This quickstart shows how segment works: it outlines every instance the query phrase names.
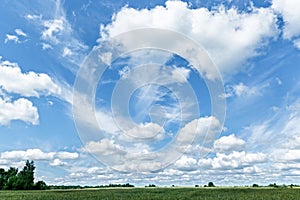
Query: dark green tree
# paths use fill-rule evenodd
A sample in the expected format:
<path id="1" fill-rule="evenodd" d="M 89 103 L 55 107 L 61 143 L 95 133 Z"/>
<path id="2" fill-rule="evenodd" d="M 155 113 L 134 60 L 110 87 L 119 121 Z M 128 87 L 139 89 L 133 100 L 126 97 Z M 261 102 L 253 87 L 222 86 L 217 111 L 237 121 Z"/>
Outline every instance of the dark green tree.
<path id="1" fill-rule="evenodd" d="M 23 189 L 28 190 L 33 189 L 34 183 L 34 172 L 35 168 L 34 163 L 32 160 L 31 162 L 27 160 L 25 165 L 22 171 L 17 175 L 18 179 L 16 185 L 16 189 Z"/>
<path id="2" fill-rule="evenodd" d="M 15 185 L 17 180 L 18 169 L 13 167 L 10 167 L 6 173 L 5 171 L 5 178 L 4 183 L 5 181 L 4 189 L 15 189 Z"/>
<path id="3" fill-rule="evenodd" d="M 48 189 L 48 187 L 44 181 L 39 181 L 34 184 L 34 189 L 37 190 L 43 190 Z"/>
<path id="4" fill-rule="evenodd" d="M 27 160 L 22 170 L 18 173 L 18 169 L 13 167 L 10 167 L 6 172 L 4 169 L 0 168 L 0 190 L 6 189 L 11 190 L 22 190 L 41 189 L 47 189 L 48 187 L 44 181 L 38 181 L 38 182 L 34 184 L 34 174 L 35 166 L 33 161 L 29 161 Z"/>
<path id="5" fill-rule="evenodd" d="M 4 189 L 4 187 L 6 183 L 6 173 L 4 169 L 2 168 L 0 168 L 0 190 Z"/>
<path id="6" fill-rule="evenodd" d="M 208 185 L 208 187 L 215 187 L 214 183 L 213 182 L 209 182 Z"/>

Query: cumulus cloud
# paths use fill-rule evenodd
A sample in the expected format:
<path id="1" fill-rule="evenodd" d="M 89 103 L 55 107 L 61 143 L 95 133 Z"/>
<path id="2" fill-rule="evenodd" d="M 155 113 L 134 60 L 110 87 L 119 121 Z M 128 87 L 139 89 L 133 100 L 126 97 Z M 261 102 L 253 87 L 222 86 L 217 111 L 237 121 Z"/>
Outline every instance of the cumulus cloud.
<path id="1" fill-rule="evenodd" d="M 99 141 L 91 141 L 86 144 L 85 147 L 86 150 L 97 155 L 97 154 L 107 156 L 107 155 L 116 154 L 124 154 L 123 147 L 122 147 L 114 142 L 113 140 L 110 140 L 106 138 Z"/>
<path id="2" fill-rule="evenodd" d="M 39 97 L 40 93 L 48 95 L 53 94 L 60 95 L 61 91 L 60 87 L 46 74 L 42 73 L 36 73 L 31 71 L 27 73 L 23 73 L 17 63 L 12 63 L 8 61 L 4 61 L 0 60 L 0 86 L 6 91 L 10 93 L 15 93 L 24 96 L 28 97 L 32 96 Z"/>
<path id="3" fill-rule="evenodd" d="M 179 170 L 184 171 L 191 171 L 197 169 L 198 165 L 197 160 L 191 157 L 186 157 L 188 156 L 183 155 L 180 159 L 175 162 L 175 168 L 176 166 Z"/>
<path id="4" fill-rule="evenodd" d="M 50 160 L 54 158 L 63 159 L 76 159 L 79 157 L 78 153 L 74 152 L 43 152 L 42 150 L 38 149 L 29 149 L 25 150 L 16 150 L 3 152 L 0 154 L 2 159 L 15 160 Z"/>
<path id="5" fill-rule="evenodd" d="M 300 10 L 299 6 L 295 6 L 299 3 L 298 2 L 297 0 L 272 0 L 272 8 L 283 17 L 284 24 L 283 29 L 283 38 L 294 41 L 293 42 L 295 47 L 299 49 L 300 49 Z"/>
<path id="6" fill-rule="evenodd" d="M 78 153 L 74 152 L 69 152 L 63 151 L 65 152 L 56 152 L 55 155 L 56 157 L 63 160 L 72 159 L 77 159 L 79 157 Z"/>
<path id="7" fill-rule="evenodd" d="M 2 99 L 4 98 L 0 97 L 0 125 L 9 125 L 10 122 L 14 120 L 20 120 L 33 125 L 37 125 L 39 122 L 39 117 L 38 110 L 29 100 L 22 98 L 13 101 Z"/>
<path id="8" fill-rule="evenodd" d="M 205 144 L 212 141 L 222 130 L 223 128 L 219 121 L 216 117 L 210 116 L 208 117 L 204 117 L 197 119 L 195 119 L 188 123 L 181 129 L 177 138 L 177 139 L 182 145 L 187 144 L 191 144 L 189 143 L 195 140 L 196 140 L 197 143 Z"/>
<path id="9" fill-rule="evenodd" d="M 140 124 L 134 127 L 125 133 L 135 138 L 146 139 L 157 137 L 161 138 L 162 137 L 161 134 L 164 134 L 164 128 L 157 124 L 150 122 L 152 123 L 148 123 Z"/>
<path id="10" fill-rule="evenodd" d="M 236 151 L 240 151 L 244 149 L 246 142 L 243 140 L 235 136 L 235 134 L 232 134 L 228 136 L 224 136 L 215 141 L 213 146 L 216 151 L 225 152 Z"/>
<path id="11" fill-rule="evenodd" d="M 208 158 L 200 159 L 199 161 L 199 165 L 205 168 L 221 169 L 228 170 L 226 169 L 242 168 L 250 166 L 257 163 L 262 163 L 267 161 L 267 156 L 263 153 L 247 153 L 244 151 L 239 152 L 235 151 L 233 151 L 233 152 L 227 155 L 228 154 L 218 153 L 217 152 L 216 157 L 212 158 Z"/>
<path id="12" fill-rule="evenodd" d="M 124 7 L 117 13 L 113 17 L 112 23 L 105 26 L 101 25 L 101 34 L 102 38 L 111 37 L 115 36 L 123 32 L 146 27 L 168 29 L 177 31 L 190 37 L 201 44 L 208 52 L 221 71 L 227 73 L 232 73 L 238 68 L 248 59 L 255 56 L 259 53 L 258 49 L 263 46 L 268 39 L 275 37 L 278 33 L 276 25 L 276 16 L 270 8 L 252 8 L 252 12 L 241 12 L 234 8 L 227 9 L 221 6 L 217 9 L 209 10 L 205 8 L 199 8 L 195 9 L 189 8 L 187 3 L 179 1 L 167 1 L 164 6 L 157 6 L 152 9 L 136 9 L 128 7 Z"/>
<path id="13" fill-rule="evenodd" d="M 296 0 L 272 0 L 272 8 L 283 16 L 283 19 L 285 23 L 283 30 L 283 37 L 287 39 L 293 39 L 291 38 L 296 37 L 300 36 L 300 8 L 298 5 L 297 7 L 298 1 Z"/>
<path id="14" fill-rule="evenodd" d="M 63 166 L 67 165 L 67 163 L 62 161 L 62 160 L 55 158 L 57 159 L 54 159 L 51 163 L 50 161 L 50 166 Z"/>
<path id="15" fill-rule="evenodd" d="M 22 167 L 24 160 L 44 161 L 49 162 L 50 167 L 51 166 L 64 166 L 68 165 L 67 160 L 77 160 L 79 157 L 78 153 L 74 152 L 61 151 L 59 152 L 45 152 L 40 149 L 29 149 L 25 150 L 16 150 L 1 152 L 0 155 L 0 159 L 2 159 L 6 161 L 5 165 L 9 163 L 14 165 L 18 165 L 18 167 Z M 21 162 L 18 161 L 23 161 Z"/>

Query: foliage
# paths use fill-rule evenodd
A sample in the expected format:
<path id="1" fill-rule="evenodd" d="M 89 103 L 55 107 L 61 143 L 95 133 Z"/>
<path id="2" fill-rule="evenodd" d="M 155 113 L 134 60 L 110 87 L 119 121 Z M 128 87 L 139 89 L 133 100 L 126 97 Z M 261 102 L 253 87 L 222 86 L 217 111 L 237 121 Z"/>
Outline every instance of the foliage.
<path id="1" fill-rule="evenodd" d="M 214 183 L 213 182 L 209 182 L 208 185 L 208 187 L 215 187 Z"/>
<path id="2" fill-rule="evenodd" d="M 150 184 L 147 186 L 144 187 L 156 187 L 156 185 L 154 184 Z"/>
<path id="3" fill-rule="evenodd" d="M 19 173 L 17 168 L 11 167 L 6 171 L 4 169 L 0 169 L 0 190 L 23 190 L 42 189 L 46 189 L 47 187 L 44 181 L 38 181 L 35 185 L 34 182 L 34 174 L 35 166 L 33 161 L 31 161 L 31 162 L 27 160 L 24 167 L 23 168 Z"/>

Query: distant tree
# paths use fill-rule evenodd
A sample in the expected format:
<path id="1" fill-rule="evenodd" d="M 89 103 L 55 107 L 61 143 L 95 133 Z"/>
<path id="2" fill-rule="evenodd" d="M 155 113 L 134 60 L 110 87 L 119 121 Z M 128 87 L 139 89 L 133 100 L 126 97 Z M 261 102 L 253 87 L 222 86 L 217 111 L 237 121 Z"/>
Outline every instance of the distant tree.
<path id="1" fill-rule="evenodd" d="M 156 185 L 154 184 L 149 184 L 148 187 L 156 187 Z"/>
<path id="2" fill-rule="evenodd" d="M 269 184 L 269 187 L 273 187 L 278 188 L 279 186 L 275 183 L 271 184 Z"/>
<path id="3" fill-rule="evenodd" d="M 259 185 L 257 184 L 253 184 L 252 187 L 259 187 Z"/>
<path id="4" fill-rule="evenodd" d="M 43 190 L 48 189 L 48 187 L 44 181 L 39 181 L 34 184 L 33 189 L 38 190 Z"/>
<path id="5" fill-rule="evenodd" d="M 197 185 L 196 183 L 195 187 L 199 187 L 198 183 Z"/>
<path id="6" fill-rule="evenodd" d="M 213 182 L 209 182 L 208 185 L 208 187 L 215 187 L 214 183 Z"/>

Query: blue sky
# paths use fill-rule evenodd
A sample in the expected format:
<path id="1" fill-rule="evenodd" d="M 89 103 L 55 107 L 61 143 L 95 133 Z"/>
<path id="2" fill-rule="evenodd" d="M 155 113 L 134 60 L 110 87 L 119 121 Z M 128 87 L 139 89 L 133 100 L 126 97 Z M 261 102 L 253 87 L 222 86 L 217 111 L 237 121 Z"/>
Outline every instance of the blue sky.
<path id="1" fill-rule="evenodd" d="M 92 185 L 129 182 L 141 186 L 153 183 L 160 185 L 203 185 L 212 180 L 217 185 L 244 185 L 278 183 L 299 184 L 300 168 L 300 81 L 300 10 L 296 0 L 242 1 L 238 0 L 192 1 L 86 1 L 51 1 L 43 2 L 31 0 L 24 3 L 17 1 L 3 1 L 0 6 L 0 136 L 0 168 L 7 168 L 11 166 L 22 167 L 26 159 L 33 160 L 37 166 L 36 180 L 44 180 L 47 184 Z M 146 46 L 138 41 L 149 40 L 151 45 Z M 195 51 L 188 51 L 192 45 Z"/>

